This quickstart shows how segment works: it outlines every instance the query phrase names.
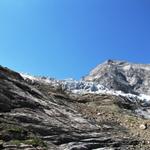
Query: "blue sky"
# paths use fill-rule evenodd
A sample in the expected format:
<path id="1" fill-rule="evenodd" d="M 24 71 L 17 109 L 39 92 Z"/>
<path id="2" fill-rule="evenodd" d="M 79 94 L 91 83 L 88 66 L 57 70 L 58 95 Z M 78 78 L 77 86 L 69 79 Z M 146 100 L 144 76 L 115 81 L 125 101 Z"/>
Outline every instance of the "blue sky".
<path id="1" fill-rule="evenodd" d="M 42 75 L 55 77 L 61 79 L 71 77 L 77 78 L 78 79 L 89 72 L 94 67 L 107 59 L 113 59 L 126 60 L 131 62 L 144 63 L 150 63 L 150 0 L 0 0 L 0 64 L 21 72 L 27 72 L 36 75 Z"/>

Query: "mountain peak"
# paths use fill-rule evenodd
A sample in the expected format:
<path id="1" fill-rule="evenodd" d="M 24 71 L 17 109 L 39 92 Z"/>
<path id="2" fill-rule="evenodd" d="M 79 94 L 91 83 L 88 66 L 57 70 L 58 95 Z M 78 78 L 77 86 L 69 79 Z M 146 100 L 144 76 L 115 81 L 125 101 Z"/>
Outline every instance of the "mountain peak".
<path id="1" fill-rule="evenodd" d="M 109 59 L 104 62 L 110 64 L 113 63 L 117 63 L 124 62 L 126 61 L 122 61 L 113 59 Z"/>
<path id="2" fill-rule="evenodd" d="M 108 59 L 108 60 L 101 64 L 100 64 L 95 68 L 91 71 L 89 75 L 85 77 L 85 81 L 93 81 L 97 83 L 99 83 L 105 86 L 110 89 L 118 90 L 129 93 L 134 93 L 134 92 L 146 94 L 150 95 L 150 88 L 149 90 L 150 84 L 150 65 L 143 64 L 139 64 L 129 63 L 125 61 L 116 60 Z"/>
<path id="3" fill-rule="evenodd" d="M 102 64 L 109 65 L 119 65 L 132 64 L 132 63 L 122 60 L 109 59 L 107 60 Z"/>

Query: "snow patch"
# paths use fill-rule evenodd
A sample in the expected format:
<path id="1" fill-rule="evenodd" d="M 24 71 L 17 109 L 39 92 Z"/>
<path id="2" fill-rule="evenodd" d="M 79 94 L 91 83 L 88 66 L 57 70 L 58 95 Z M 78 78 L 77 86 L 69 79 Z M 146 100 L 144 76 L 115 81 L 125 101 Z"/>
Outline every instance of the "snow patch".
<path id="1" fill-rule="evenodd" d="M 107 94 L 111 95 L 120 96 L 126 97 L 130 99 L 138 99 L 148 103 L 150 103 L 150 97 L 149 95 L 145 95 L 143 94 L 137 95 L 129 93 L 125 93 L 121 91 L 119 91 L 111 90 L 107 88 L 100 84 L 92 82 L 82 81 L 83 80 L 78 81 L 70 78 L 70 79 L 61 80 L 57 80 L 52 78 L 40 77 L 36 77 L 29 75 L 25 74 L 21 74 L 22 77 L 26 80 L 28 79 L 32 81 L 33 82 L 35 81 L 53 85 L 54 87 L 63 86 L 61 87 L 67 91 L 70 91 L 75 94 L 85 94 L 89 93 L 94 94 Z"/>
<path id="2" fill-rule="evenodd" d="M 142 107 L 136 110 L 136 113 L 146 118 L 150 119 L 150 108 L 147 108 L 147 106 L 150 106 L 150 96 L 148 95 L 141 94 L 137 95 L 129 93 L 125 93 L 121 91 L 116 91 L 111 89 L 111 90 L 105 87 L 104 86 L 97 83 L 84 81 L 80 80 L 81 81 L 74 80 L 72 79 L 58 80 L 52 78 L 40 77 L 36 77 L 26 74 L 21 74 L 22 77 L 26 80 L 31 80 L 33 84 L 35 81 L 38 82 L 45 84 L 49 84 L 54 87 L 59 88 L 60 85 L 65 91 L 71 92 L 78 95 L 87 94 L 89 93 L 94 94 L 105 94 L 109 95 L 120 96 L 128 98 L 129 100 L 133 102 L 137 102 L 137 101 L 143 105 L 145 107 Z M 66 114 L 75 121 L 79 121 L 82 123 L 86 123 L 80 117 L 76 118 L 69 113 Z M 39 101 L 35 99 L 33 99 L 36 101 Z"/>

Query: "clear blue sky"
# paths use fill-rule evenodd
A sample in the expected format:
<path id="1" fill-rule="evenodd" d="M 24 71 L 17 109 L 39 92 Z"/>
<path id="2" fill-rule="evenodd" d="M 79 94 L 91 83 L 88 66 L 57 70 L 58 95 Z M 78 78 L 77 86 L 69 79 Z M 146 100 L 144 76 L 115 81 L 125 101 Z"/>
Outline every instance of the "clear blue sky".
<path id="1" fill-rule="evenodd" d="M 79 78 L 89 72 L 93 67 L 109 58 L 112 59 L 126 60 L 131 62 L 146 63 L 150 63 L 150 0 L 0 0 L 0 64 L 21 72 L 27 72 L 36 75 L 43 75 L 50 76 L 62 79 L 69 77 Z"/>

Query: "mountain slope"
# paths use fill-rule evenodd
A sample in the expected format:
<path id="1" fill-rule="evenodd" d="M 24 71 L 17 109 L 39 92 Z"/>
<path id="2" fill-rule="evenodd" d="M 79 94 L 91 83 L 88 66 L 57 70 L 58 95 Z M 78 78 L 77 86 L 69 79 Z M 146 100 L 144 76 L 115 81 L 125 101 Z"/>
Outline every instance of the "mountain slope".
<path id="1" fill-rule="evenodd" d="M 0 69 L 0 149 L 9 150 L 17 150 L 21 149 L 28 150 L 30 149 L 35 150 L 47 150 L 97 150 L 102 148 L 111 150 L 142 149 L 140 148 L 150 149 L 149 145 L 150 129 L 150 121 L 139 116 L 135 111 L 139 108 L 143 107 L 147 109 L 149 107 L 147 102 L 146 106 L 142 106 L 142 102 L 132 100 L 125 96 L 108 94 L 108 93 L 94 93 L 89 92 L 76 94 L 78 93 L 66 89 L 66 83 L 58 80 L 50 80 L 33 77 L 28 77 L 8 69 L 1 66 Z M 105 87 L 101 86 L 101 90 L 105 90 Z M 77 83 L 77 89 L 81 86 Z M 67 88 L 73 87 L 67 84 Z M 89 82 L 84 84 L 89 86 Z"/>
<path id="2" fill-rule="evenodd" d="M 150 65 L 140 64 L 134 64 L 122 61 L 109 60 L 99 65 L 94 69 L 93 69 L 89 75 L 85 77 L 85 81 L 93 81 L 101 84 L 105 86 L 110 89 L 119 90 L 128 93 L 137 93 L 150 95 Z"/>

